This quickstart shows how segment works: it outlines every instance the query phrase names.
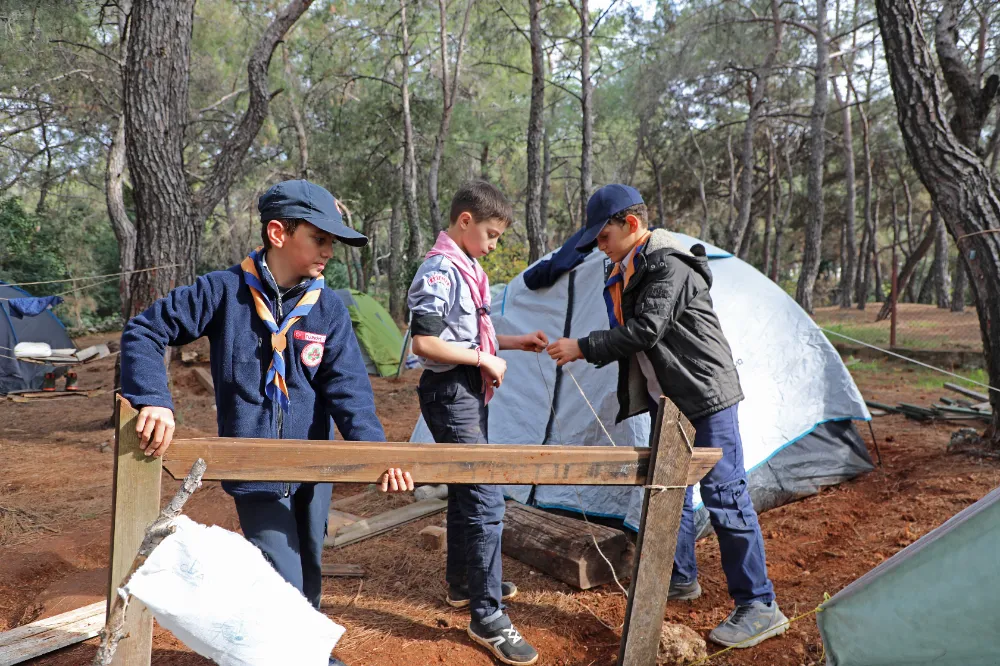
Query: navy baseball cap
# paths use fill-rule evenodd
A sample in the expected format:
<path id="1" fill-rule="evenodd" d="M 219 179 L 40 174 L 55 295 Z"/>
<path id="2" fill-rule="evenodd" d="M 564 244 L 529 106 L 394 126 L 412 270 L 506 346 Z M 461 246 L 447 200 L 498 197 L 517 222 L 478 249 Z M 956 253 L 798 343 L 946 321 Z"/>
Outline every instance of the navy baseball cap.
<path id="1" fill-rule="evenodd" d="M 345 225 L 340 211 L 332 194 L 322 187 L 306 180 L 291 180 L 278 183 L 265 192 L 259 199 L 258 208 L 263 221 L 292 218 L 305 220 L 322 230 L 330 233 L 345 244 L 356 247 L 363 247 L 369 242 L 367 237 Z"/>
<path id="2" fill-rule="evenodd" d="M 644 203 L 640 193 L 635 188 L 621 184 L 610 184 L 601 188 L 590 197 L 587 205 L 585 230 L 576 245 L 576 250 L 591 251 L 596 244 L 597 237 L 611 217 L 632 206 Z"/>

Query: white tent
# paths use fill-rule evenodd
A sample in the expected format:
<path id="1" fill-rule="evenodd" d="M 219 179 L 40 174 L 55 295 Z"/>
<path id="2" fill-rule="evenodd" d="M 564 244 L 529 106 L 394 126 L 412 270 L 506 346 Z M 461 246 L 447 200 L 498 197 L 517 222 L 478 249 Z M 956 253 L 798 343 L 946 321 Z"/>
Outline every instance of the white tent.
<path id="1" fill-rule="evenodd" d="M 816 492 L 822 486 L 838 483 L 872 469 L 870 458 L 851 421 L 871 418 L 860 393 L 833 346 L 804 311 L 785 292 L 750 265 L 705 243 L 714 279 L 711 295 L 735 358 L 746 398 L 739 407 L 741 433 L 754 504 L 760 512 Z M 503 385 L 490 405 L 489 440 L 494 443 L 534 443 L 581 445 L 610 445 L 605 429 L 619 446 L 648 446 L 649 416 L 643 414 L 615 426 L 617 363 L 600 369 L 580 360 L 559 371 L 548 355 L 519 352 L 503 352 L 508 368 Z M 578 266 L 562 276 L 550 287 L 532 291 L 525 286 L 522 274 L 509 283 L 500 301 L 492 304 L 497 333 L 509 334 L 542 329 L 553 339 L 561 336 L 581 337 L 593 330 L 609 328 L 603 293 L 605 255 L 595 250 Z M 515 499 L 547 508 L 582 509 L 589 515 L 621 518 L 632 530 L 638 527 L 642 499 L 638 488 L 623 487 L 549 486 L 509 486 L 506 493 Z M 433 440 L 421 417 L 410 440 L 429 443 Z M 688 248 L 700 240 L 674 234 Z M 707 512 L 699 511 L 700 526 L 707 525 Z"/>

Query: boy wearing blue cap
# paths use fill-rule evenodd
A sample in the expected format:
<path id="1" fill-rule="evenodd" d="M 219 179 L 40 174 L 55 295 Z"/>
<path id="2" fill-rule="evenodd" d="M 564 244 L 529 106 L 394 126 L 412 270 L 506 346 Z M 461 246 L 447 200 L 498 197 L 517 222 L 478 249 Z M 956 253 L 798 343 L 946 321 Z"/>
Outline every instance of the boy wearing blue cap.
<path id="1" fill-rule="evenodd" d="M 167 345 L 185 345 L 204 335 L 210 342 L 219 436 L 325 440 L 334 438 L 333 422 L 347 441 L 386 441 L 383 429 L 376 415 L 373 393 L 346 306 L 332 290 L 326 289 L 322 271 L 333 254 L 334 239 L 360 248 L 368 238 L 344 225 L 336 200 L 326 189 L 304 180 L 278 182 L 259 199 L 263 245 L 234 267 L 200 276 L 193 285 L 177 288 L 129 321 L 122 334 L 122 393 L 139 411 L 137 426 L 145 455 L 164 455 L 174 432 L 173 405 L 162 360 Z M 257 546 L 280 574 L 319 609 L 321 594 L 321 558 L 333 484 L 313 483 L 225 481 L 222 487 L 234 498 L 244 536 Z M 381 478 L 382 491 L 413 490 L 410 474 L 391 468 Z"/>
<path id="2" fill-rule="evenodd" d="M 581 358 L 600 367 L 618 360 L 618 421 L 656 408 L 661 393 L 671 399 L 696 428 L 695 446 L 722 448 L 723 458 L 701 481 L 701 496 L 719 541 L 722 563 L 735 609 L 709 636 L 712 641 L 726 646 L 750 647 L 787 630 L 787 620 L 778 607 L 767 572 L 762 533 L 748 491 L 736 408 L 743 397 L 736 366 L 709 295 L 712 277 L 702 244 L 687 250 L 666 230 L 648 231 L 646 207 L 637 189 L 614 183 L 598 190 L 588 201 L 586 228 L 575 247 L 588 253 L 595 245 L 613 261 L 604 292 L 611 330 L 594 331 L 579 340 L 563 338 L 550 345 L 548 351 L 560 366 Z M 695 529 L 691 487 L 685 498 L 668 599 L 689 600 L 701 596 L 695 557 Z"/>

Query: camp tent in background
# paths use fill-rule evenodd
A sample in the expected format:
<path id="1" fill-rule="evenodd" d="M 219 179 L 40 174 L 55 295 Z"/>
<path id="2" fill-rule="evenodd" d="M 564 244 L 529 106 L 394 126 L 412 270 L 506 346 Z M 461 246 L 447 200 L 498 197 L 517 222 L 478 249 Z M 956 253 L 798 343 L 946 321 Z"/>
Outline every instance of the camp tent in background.
<path id="1" fill-rule="evenodd" d="M 817 618 L 830 666 L 856 666 L 930 664 L 945 666 L 984 666 L 997 664 L 1000 653 L 1000 635 L 997 631 L 996 604 L 998 581 L 996 560 L 1000 545 L 1000 489 L 997 489 L 846 587 L 825 603 Z"/>
<path id="2" fill-rule="evenodd" d="M 403 345 L 403 336 L 389 314 L 381 304 L 369 295 L 352 289 L 340 289 L 335 292 L 347 306 L 355 333 L 359 343 L 368 373 L 372 375 L 385 376 L 395 375 L 399 366 Z"/>
<path id="3" fill-rule="evenodd" d="M 11 391 L 37 389 L 41 388 L 45 373 L 53 370 L 54 366 L 16 359 L 13 350 L 18 343 L 26 342 L 47 343 L 52 349 L 74 349 L 74 344 L 64 326 L 51 310 L 45 309 L 36 315 L 19 318 L 12 313 L 9 303 L 11 299 L 31 298 L 30 294 L 19 288 L 0 282 L 0 394 L 5 394 Z"/>
<path id="4" fill-rule="evenodd" d="M 746 399 L 739 406 L 740 427 L 754 504 L 760 512 L 817 492 L 821 487 L 836 484 L 873 469 L 868 453 L 851 420 L 870 419 L 863 399 L 838 354 L 809 316 L 780 288 L 752 266 L 705 243 L 714 277 L 711 294 L 725 333 L 733 349 Z M 600 369 L 580 360 L 559 371 L 546 353 L 502 352 L 508 365 L 503 385 L 489 405 L 489 440 L 494 443 L 527 443 L 608 445 L 637 446 L 648 446 L 650 416 L 644 414 L 614 425 L 617 410 L 617 363 Z M 532 291 L 525 286 L 524 272 L 508 284 L 502 297 L 493 303 L 494 323 L 499 334 L 512 334 L 542 329 L 551 337 L 584 337 L 590 330 L 609 329 L 607 310 L 602 295 L 606 257 L 597 250 L 563 274 L 552 276 L 551 286 Z M 623 519 L 629 528 L 638 528 L 641 505 L 641 489 L 609 487 L 541 486 L 505 488 L 513 499 L 545 508 L 582 509 L 590 515 Z M 419 420 L 410 441 L 433 442 L 423 419 Z M 674 234 L 687 248 L 700 241 L 691 237 Z M 707 527 L 707 512 L 701 509 L 696 517 L 702 530 Z"/>

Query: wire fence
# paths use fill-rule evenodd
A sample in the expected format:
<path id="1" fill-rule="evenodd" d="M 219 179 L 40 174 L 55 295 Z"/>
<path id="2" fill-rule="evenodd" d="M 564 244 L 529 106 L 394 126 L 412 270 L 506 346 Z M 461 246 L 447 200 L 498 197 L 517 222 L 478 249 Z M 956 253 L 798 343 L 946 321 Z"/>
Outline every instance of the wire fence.
<path id="1" fill-rule="evenodd" d="M 907 350 L 959 352 L 982 352 L 982 341 L 978 316 L 974 307 L 967 307 L 958 312 L 932 305 L 909 303 L 900 303 L 895 305 L 895 325 L 891 315 L 879 320 L 879 315 L 883 308 L 884 303 L 868 303 L 865 309 L 832 307 L 817 308 L 813 318 L 821 327 L 879 347 Z M 835 336 L 830 336 L 831 342 L 843 341 Z"/>

